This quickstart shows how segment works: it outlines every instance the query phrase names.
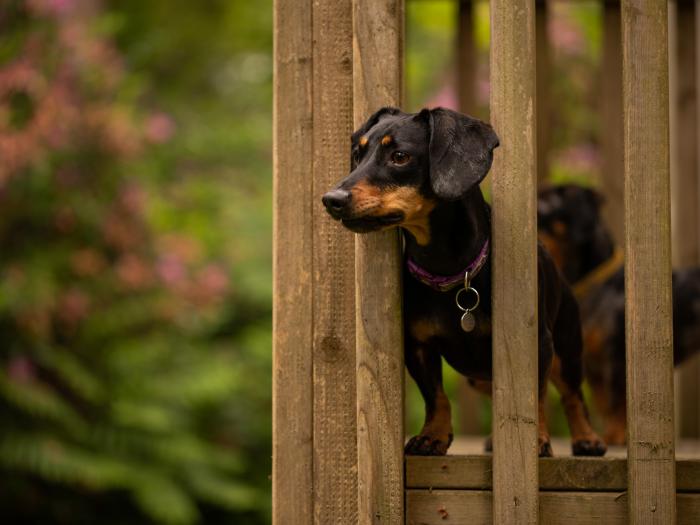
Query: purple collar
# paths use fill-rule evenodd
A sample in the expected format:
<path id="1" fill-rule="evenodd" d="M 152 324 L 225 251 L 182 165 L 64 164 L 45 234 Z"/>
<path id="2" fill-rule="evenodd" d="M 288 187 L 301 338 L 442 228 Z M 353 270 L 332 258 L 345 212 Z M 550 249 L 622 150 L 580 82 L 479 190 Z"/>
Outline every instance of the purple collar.
<path id="1" fill-rule="evenodd" d="M 443 292 L 448 291 L 460 284 L 463 284 L 466 272 L 468 272 L 472 278 L 479 272 L 488 258 L 489 250 L 489 239 L 487 239 L 476 259 L 469 264 L 466 268 L 457 274 L 452 276 L 444 276 L 434 275 L 418 265 L 413 259 L 407 257 L 407 266 L 408 270 L 412 276 L 421 282 L 437 291 Z"/>

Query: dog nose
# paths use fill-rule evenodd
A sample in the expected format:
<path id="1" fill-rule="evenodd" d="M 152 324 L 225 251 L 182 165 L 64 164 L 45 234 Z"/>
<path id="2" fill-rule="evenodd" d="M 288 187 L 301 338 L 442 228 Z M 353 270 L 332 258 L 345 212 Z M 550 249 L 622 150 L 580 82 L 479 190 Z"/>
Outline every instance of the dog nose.
<path id="1" fill-rule="evenodd" d="M 338 214 L 344 211 L 350 202 L 351 198 L 351 192 L 341 189 L 336 189 L 328 192 L 322 197 L 322 202 L 328 211 L 333 214 Z"/>

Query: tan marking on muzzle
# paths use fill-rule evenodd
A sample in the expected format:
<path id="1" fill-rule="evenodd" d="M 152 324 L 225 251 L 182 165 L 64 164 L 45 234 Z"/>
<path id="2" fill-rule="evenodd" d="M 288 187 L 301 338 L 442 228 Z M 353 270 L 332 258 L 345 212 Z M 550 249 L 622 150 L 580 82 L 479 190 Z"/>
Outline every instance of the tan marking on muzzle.
<path id="1" fill-rule="evenodd" d="M 419 193 L 417 187 L 405 186 L 388 189 L 382 189 L 361 181 L 352 188 L 354 213 L 358 215 L 362 214 L 377 217 L 399 212 L 403 212 L 404 220 L 399 224 L 414 236 L 420 245 L 425 245 L 429 243 L 430 238 L 429 217 L 430 213 L 434 208 L 437 202 L 425 198 Z"/>

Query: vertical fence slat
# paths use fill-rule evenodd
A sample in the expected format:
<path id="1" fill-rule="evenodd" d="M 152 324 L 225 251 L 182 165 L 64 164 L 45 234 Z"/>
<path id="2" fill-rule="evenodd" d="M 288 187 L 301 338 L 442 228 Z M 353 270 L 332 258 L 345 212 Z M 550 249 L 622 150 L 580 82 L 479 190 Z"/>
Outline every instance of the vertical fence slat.
<path id="1" fill-rule="evenodd" d="M 536 84 L 537 142 L 537 178 L 540 183 L 547 181 L 549 174 L 549 157 L 550 135 L 551 130 L 549 90 L 550 82 L 550 48 L 547 29 L 548 21 L 548 0 L 536 0 Z"/>
<path id="2" fill-rule="evenodd" d="M 457 88 L 459 109 L 463 113 L 475 116 L 477 112 L 476 101 L 476 88 L 477 56 L 474 29 L 474 0 L 459 0 L 456 47 L 457 66 L 456 71 Z"/>
<path id="3" fill-rule="evenodd" d="M 679 0 L 676 7 L 676 21 L 675 42 L 671 42 L 672 50 L 671 59 L 675 61 L 676 82 L 671 84 L 671 102 L 675 120 L 671 118 L 671 153 L 672 241 L 673 265 L 677 268 L 698 265 L 700 248 L 698 201 L 699 188 L 698 179 L 696 76 L 696 56 L 695 1 Z M 697 438 L 700 434 L 699 406 L 700 394 L 700 360 L 695 359 L 680 369 L 680 409 L 679 428 L 681 436 Z"/>
<path id="4" fill-rule="evenodd" d="M 458 96 L 459 111 L 468 115 L 477 116 L 476 90 L 477 58 L 474 22 L 474 5 L 472 0 L 459 0 L 456 46 L 457 67 L 456 84 Z M 458 430 L 463 434 L 477 434 L 480 429 L 478 409 L 481 400 L 480 396 L 473 388 L 469 387 L 466 380 L 460 379 L 457 391 L 457 412 L 459 420 Z"/>
<path id="5" fill-rule="evenodd" d="M 501 147 L 495 151 L 493 183 L 493 375 L 493 441 L 494 523 L 536 523 L 538 511 L 537 430 L 537 333 L 536 198 L 535 55 L 535 23 L 534 2 L 526 0 L 492 0 L 491 5 L 491 116 L 493 125 L 501 140 Z"/>
<path id="6" fill-rule="evenodd" d="M 275 525 L 310 525 L 313 513 L 312 404 L 312 280 L 311 275 L 312 233 L 310 196 L 312 185 L 312 106 L 311 102 L 312 84 L 311 1 L 276 0 L 274 6 L 274 124 L 273 170 L 274 174 L 273 339 L 273 521 Z"/>
<path id="7" fill-rule="evenodd" d="M 620 0 L 605 0 L 603 15 L 603 41 L 601 83 L 602 88 L 601 99 L 602 120 L 601 127 L 602 159 L 601 190 L 607 201 L 602 211 L 606 224 L 610 227 L 614 240 L 621 246 L 624 242 L 624 210 L 622 205 L 624 201 L 624 160 L 622 94 L 622 64 Z"/>
<path id="8" fill-rule="evenodd" d="M 355 236 L 357 391 L 358 501 L 359 510 L 358 523 L 400 525 L 404 524 L 403 419 L 403 337 L 401 291 L 401 254 L 398 231 L 391 231 Z M 359 127 L 374 111 L 383 106 L 397 106 L 401 105 L 403 48 L 403 0 L 353 0 L 354 59 L 354 104 L 355 126 Z"/>
<path id="9" fill-rule="evenodd" d="M 630 523 L 674 523 L 676 518 L 673 407 L 673 367 L 672 363 L 670 207 L 667 6 L 666 0 L 623 0 L 622 7 L 625 180 L 625 221 L 626 269 L 625 278 L 628 423 L 628 482 Z"/>
<path id="10" fill-rule="evenodd" d="M 353 525 L 357 523 L 357 479 L 355 347 L 354 246 L 352 234 L 331 219 L 321 205 L 320 197 L 349 172 L 349 153 L 353 114 L 352 101 L 352 0 L 314 0 L 312 13 L 313 27 L 313 188 L 312 195 L 313 233 L 313 360 L 314 415 L 313 422 L 314 450 L 314 521 L 319 525 L 328 523 Z"/>

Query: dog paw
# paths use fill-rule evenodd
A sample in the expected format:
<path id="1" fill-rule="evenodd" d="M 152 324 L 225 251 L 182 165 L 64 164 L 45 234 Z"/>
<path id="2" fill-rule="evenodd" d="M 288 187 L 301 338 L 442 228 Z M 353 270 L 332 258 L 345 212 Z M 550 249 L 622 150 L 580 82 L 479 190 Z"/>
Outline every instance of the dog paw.
<path id="1" fill-rule="evenodd" d="M 405 454 L 408 455 L 435 456 L 445 455 L 453 439 L 453 434 L 449 434 L 447 439 L 442 439 L 428 435 L 418 435 L 411 438 L 405 446 Z"/>
<path id="2" fill-rule="evenodd" d="M 572 442 L 572 452 L 574 456 L 604 456 L 607 450 L 607 446 L 605 442 L 598 437 L 591 439 L 581 439 Z"/>
<path id="3" fill-rule="evenodd" d="M 538 444 L 538 453 L 539 457 L 553 457 L 553 450 L 551 444 L 549 440 L 540 440 Z"/>

